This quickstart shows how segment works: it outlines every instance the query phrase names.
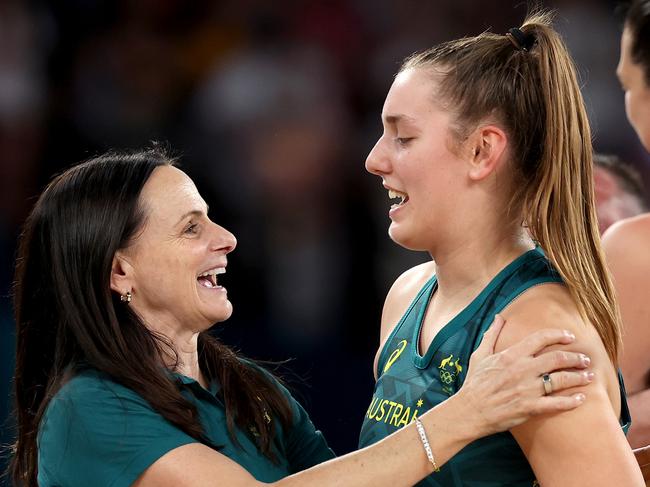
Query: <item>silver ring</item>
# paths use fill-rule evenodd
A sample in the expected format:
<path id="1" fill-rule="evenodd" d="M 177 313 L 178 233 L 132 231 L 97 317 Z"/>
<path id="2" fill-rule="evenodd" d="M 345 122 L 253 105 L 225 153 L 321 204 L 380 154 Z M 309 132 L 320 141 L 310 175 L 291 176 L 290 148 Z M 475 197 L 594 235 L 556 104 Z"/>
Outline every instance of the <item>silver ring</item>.
<path id="1" fill-rule="evenodd" d="M 550 375 L 547 373 L 542 375 L 541 379 L 543 384 L 545 395 L 550 395 L 553 391 L 553 389 Z"/>

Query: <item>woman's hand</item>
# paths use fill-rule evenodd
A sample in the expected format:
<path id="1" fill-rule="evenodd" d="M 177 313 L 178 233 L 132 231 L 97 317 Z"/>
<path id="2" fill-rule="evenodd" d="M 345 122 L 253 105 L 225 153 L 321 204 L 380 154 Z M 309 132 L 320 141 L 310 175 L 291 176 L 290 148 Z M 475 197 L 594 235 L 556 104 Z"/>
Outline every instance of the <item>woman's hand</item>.
<path id="1" fill-rule="evenodd" d="M 494 322 L 483 338 L 482 342 L 470 358 L 468 373 L 463 385 L 456 395 L 460 400 L 456 403 L 469 408 L 468 420 L 476 423 L 471 426 L 477 438 L 509 429 L 524 422 L 533 415 L 569 410 L 579 406 L 585 399 L 584 394 L 546 396 L 542 376 L 549 373 L 553 392 L 564 390 L 589 383 L 594 375 L 587 371 L 570 369 L 587 369 L 590 359 L 583 354 L 563 351 L 540 352 L 551 345 L 571 343 L 575 338 L 571 333 L 557 329 L 540 330 L 502 352 L 494 353 L 495 344 L 505 321 L 497 314 Z"/>

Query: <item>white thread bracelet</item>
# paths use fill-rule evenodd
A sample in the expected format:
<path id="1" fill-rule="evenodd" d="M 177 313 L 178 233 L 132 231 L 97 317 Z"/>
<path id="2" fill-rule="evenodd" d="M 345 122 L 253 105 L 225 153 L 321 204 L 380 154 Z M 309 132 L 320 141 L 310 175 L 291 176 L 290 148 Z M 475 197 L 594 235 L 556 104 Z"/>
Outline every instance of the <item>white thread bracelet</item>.
<path id="1" fill-rule="evenodd" d="M 434 471 L 438 472 L 439 470 L 434 458 L 433 453 L 428 440 L 426 434 L 425 430 L 419 418 L 415 417 L 415 424 L 423 446 L 429 461 L 432 464 Z"/>

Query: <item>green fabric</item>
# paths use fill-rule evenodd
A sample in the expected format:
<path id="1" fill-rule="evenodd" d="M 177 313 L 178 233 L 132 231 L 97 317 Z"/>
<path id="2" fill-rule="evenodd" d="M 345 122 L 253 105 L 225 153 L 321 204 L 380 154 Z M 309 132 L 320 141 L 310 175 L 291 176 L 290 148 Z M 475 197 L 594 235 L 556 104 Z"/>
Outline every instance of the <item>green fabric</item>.
<path id="1" fill-rule="evenodd" d="M 435 275 L 430 279 L 416 297 L 385 343 L 378 361 L 378 378 L 371 403 L 366 413 L 360 436 L 360 447 L 365 447 L 378 441 L 412 421 L 417 417 L 457 392 L 464 382 L 471 353 L 478 347 L 495 314 L 501 311 L 518 296 L 531 287 L 544 283 L 562 283 L 561 278 L 538 247 L 522 255 L 503 269 L 468 306 L 441 329 L 422 356 L 418 350 L 419 336 L 428 304 L 437 287 Z M 417 486 L 450 487 L 470 486 L 493 487 L 501 486 L 528 487 L 537 485 L 533 471 L 516 441 L 510 433 L 506 432 L 480 439 L 468 445 L 443 466 L 440 471 L 429 476 Z M 621 421 L 624 428 L 629 424 L 630 418 L 621 381 Z"/>
<path id="2" fill-rule="evenodd" d="M 113 381 L 106 375 L 94 370 L 85 370 L 66 383 L 49 403 L 39 429 L 38 440 L 38 482 L 40 487 L 59 486 L 125 487 L 131 485 L 149 466 L 166 453 L 178 447 L 198 442 L 162 418 L 140 395 Z M 271 482 L 334 457 L 320 432 L 315 429 L 304 409 L 294 400 L 285 388 L 278 384 L 290 402 L 294 416 L 292 429 L 284 432 L 277 421 L 278 435 L 274 444 L 280 460 L 277 466 L 260 453 L 249 435 L 238 430 L 237 435 L 241 448 L 234 444 L 227 432 L 223 403 L 217 398 L 218 385 L 212 383 L 208 392 L 193 380 L 181 375 L 177 376 L 184 385 L 181 393 L 197 406 L 206 435 L 216 445 L 224 447 L 219 451 L 241 465 L 260 481 Z"/>

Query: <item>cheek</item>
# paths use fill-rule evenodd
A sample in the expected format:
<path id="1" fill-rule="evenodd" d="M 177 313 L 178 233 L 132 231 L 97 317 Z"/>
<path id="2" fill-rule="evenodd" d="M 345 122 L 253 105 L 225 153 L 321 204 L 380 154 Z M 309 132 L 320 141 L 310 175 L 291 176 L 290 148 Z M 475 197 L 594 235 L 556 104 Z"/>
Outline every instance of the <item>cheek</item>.
<path id="1" fill-rule="evenodd" d="M 637 105 L 634 92 L 628 91 L 625 95 L 625 104 L 626 114 L 628 119 L 630 123 L 636 130 L 637 126 L 637 114 L 635 109 Z"/>
<path id="2" fill-rule="evenodd" d="M 650 109 L 650 99 L 639 99 L 636 93 L 630 91 L 626 93 L 625 101 L 626 111 L 628 119 L 646 150 L 650 151 Z"/>
<path id="3" fill-rule="evenodd" d="M 140 266 L 137 278 L 141 287 L 165 296 L 181 292 L 180 290 L 187 287 L 194 277 L 194 269 L 186 262 L 178 256 L 180 254 L 171 252 L 158 255 L 149 255 L 146 261 Z"/>

